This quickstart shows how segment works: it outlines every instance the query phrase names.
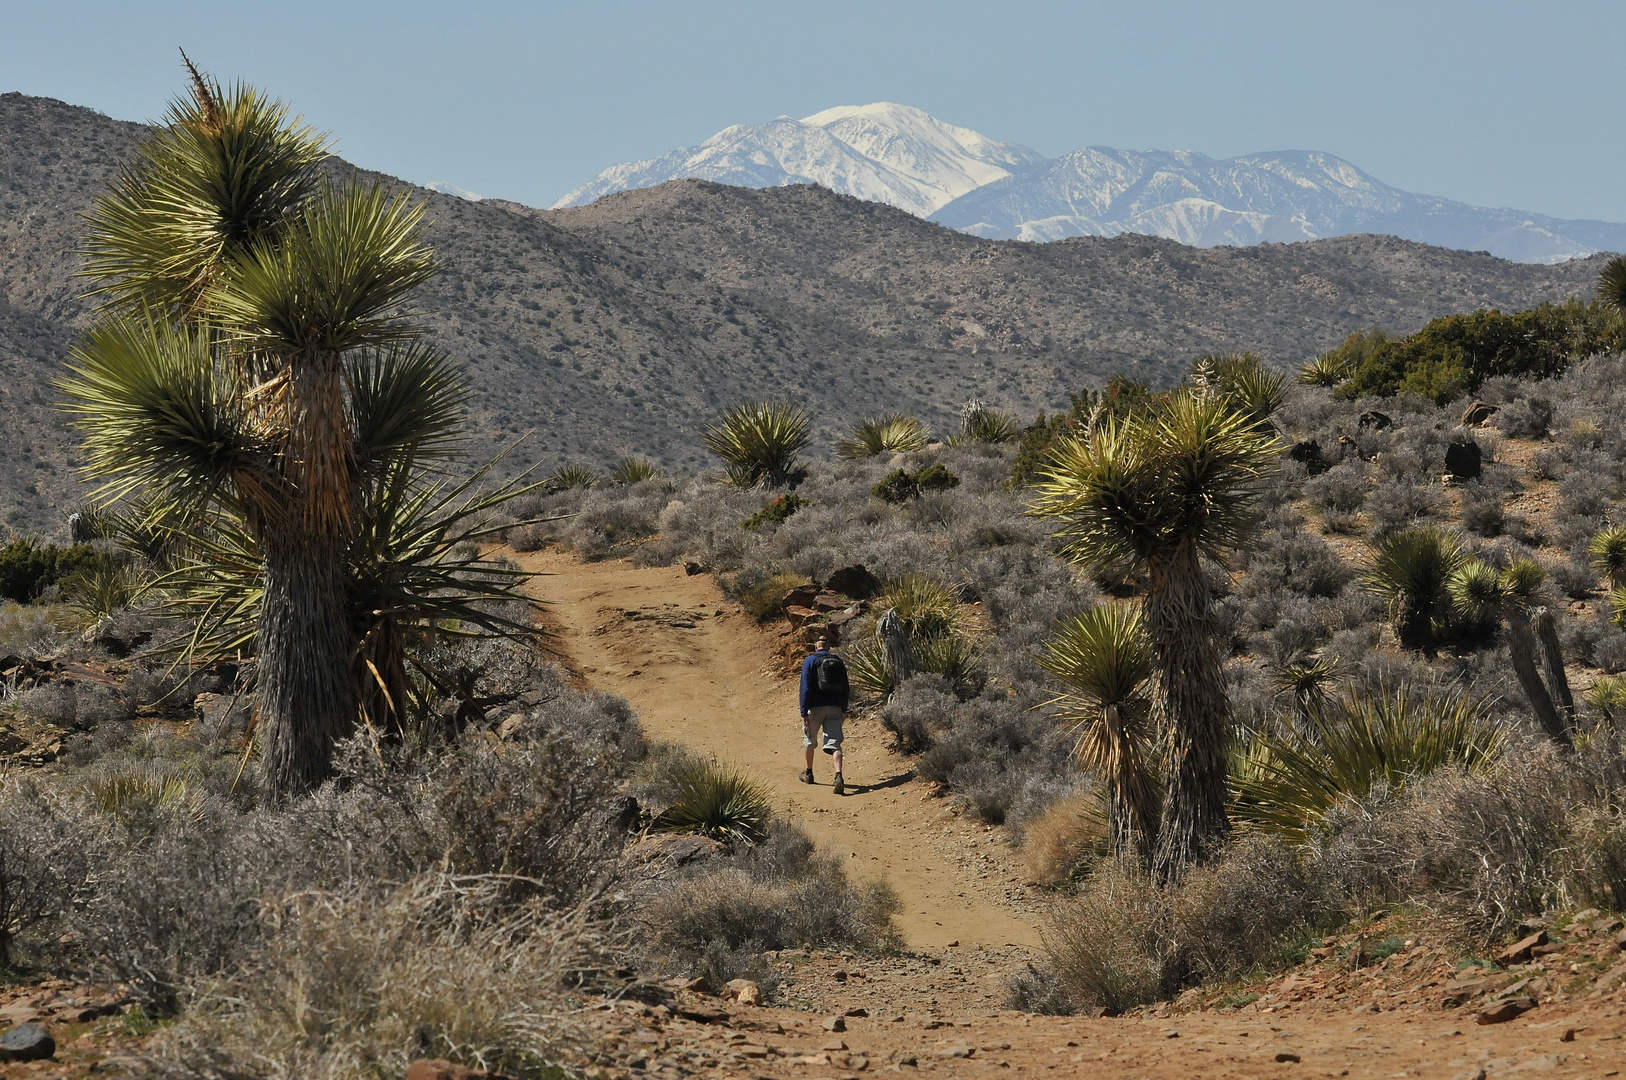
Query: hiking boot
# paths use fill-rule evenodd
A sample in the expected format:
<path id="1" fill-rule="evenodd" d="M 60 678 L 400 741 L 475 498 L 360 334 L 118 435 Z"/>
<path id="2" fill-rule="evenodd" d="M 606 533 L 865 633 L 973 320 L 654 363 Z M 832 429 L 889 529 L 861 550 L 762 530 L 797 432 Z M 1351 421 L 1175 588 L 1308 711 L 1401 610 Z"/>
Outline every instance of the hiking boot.
<path id="1" fill-rule="evenodd" d="M 801 782 L 805 784 L 814 784 L 814 779 L 813 770 L 810 768 L 803 771 L 800 775 Z"/>
<path id="2" fill-rule="evenodd" d="M 844 786 L 842 773 L 835 773 L 833 786 L 835 794 L 840 795 L 844 793 Z"/>

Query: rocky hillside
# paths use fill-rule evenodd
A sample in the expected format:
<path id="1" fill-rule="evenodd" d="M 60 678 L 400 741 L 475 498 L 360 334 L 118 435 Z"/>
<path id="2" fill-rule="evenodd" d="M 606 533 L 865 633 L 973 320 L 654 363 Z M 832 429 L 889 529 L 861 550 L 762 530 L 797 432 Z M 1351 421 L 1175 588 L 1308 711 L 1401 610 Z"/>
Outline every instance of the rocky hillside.
<path id="1" fill-rule="evenodd" d="M 468 365 L 476 387 L 471 455 L 486 455 L 527 431 L 533 434 L 511 460 L 548 467 L 567 460 L 601 465 L 633 452 L 690 472 L 705 465 L 699 433 L 720 406 L 747 395 L 787 394 L 817 412 L 821 447 L 856 416 L 904 407 L 946 427 L 960 403 L 975 395 L 1025 415 L 1064 404 L 1067 391 L 1118 372 L 1165 384 L 1203 351 L 1254 348 L 1278 363 L 1297 361 L 1368 325 L 1406 332 L 1441 314 L 1488 305 L 1511 309 L 1590 292 L 1597 261 L 1536 266 L 1372 236 L 1248 248 L 1195 249 L 1148 237 L 1078 238 L 1045 245 L 989 241 L 951 231 L 892 208 L 804 186 L 751 190 L 682 180 L 556 212 L 425 192 L 443 273 L 426 292 L 424 318 L 440 344 Z M 56 533 L 75 501 L 73 440 L 50 386 L 92 310 L 74 276 L 81 215 L 127 155 L 142 128 L 53 100 L 0 94 L 0 463 L 0 512 L 14 529 Z"/>

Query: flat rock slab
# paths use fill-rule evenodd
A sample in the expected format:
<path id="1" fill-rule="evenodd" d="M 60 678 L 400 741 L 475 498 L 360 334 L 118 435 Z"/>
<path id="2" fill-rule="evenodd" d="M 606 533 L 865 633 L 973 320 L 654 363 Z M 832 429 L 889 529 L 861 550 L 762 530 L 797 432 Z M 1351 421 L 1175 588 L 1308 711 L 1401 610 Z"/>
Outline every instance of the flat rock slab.
<path id="1" fill-rule="evenodd" d="M 26 1023 L 10 1028 L 0 1039 L 0 1061 L 26 1061 L 52 1058 L 56 1049 L 56 1044 L 46 1028 L 36 1023 Z"/>
<path id="2" fill-rule="evenodd" d="M 1513 997 L 1496 1001 L 1479 1012 L 1477 1022 L 1481 1025 L 1490 1025 L 1502 1023 L 1512 1020 L 1535 1008 L 1538 1003 L 1531 997 Z"/>

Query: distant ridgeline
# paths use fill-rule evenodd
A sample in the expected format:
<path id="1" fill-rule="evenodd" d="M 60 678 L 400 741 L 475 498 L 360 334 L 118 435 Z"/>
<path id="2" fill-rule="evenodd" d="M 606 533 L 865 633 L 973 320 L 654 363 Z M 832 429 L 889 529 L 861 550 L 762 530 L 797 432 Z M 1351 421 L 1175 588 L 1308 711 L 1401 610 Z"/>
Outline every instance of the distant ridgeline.
<path id="1" fill-rule="evenodd" d="M 1565 304 L 1546 304 L 1510 315 L 1489 308 L 1435 319 L 1413 334 L 1391 338 L 1378 329 L 1351 334 L 1343 344 L 1317 358 L 1309 367 L 1326 374 L 1325 383 L 1341 382 L 1336 393 L 1345 398 L 1413 393 L 1433 399 L 1439 405 L 1477 390 L 1488 379 L 1499 377 L 1548 378 L 1562 374 L 1574 359 L 1626 350 L 1626 318 L 1617 309 L 1573 299 Z"/>

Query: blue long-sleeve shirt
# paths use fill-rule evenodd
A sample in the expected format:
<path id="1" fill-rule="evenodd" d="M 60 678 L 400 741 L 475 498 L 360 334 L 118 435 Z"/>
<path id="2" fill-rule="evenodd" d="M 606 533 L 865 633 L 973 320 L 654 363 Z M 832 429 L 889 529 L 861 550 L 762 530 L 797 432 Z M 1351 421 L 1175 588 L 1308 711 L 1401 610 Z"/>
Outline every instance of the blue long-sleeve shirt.
<path id="1" fill-rule="evenodd" d="M 813 669 L 819 659 L 830 654 L 828 649 L 817 651 L 805 658 L 801 669 L 800 690 L 800 713 L 805 716 L 811 708 L 823 706 L 837 706 L 845 711 L 849 702 L 850 688 L 839 692 L 821 692 L 816 685 Z"/>

